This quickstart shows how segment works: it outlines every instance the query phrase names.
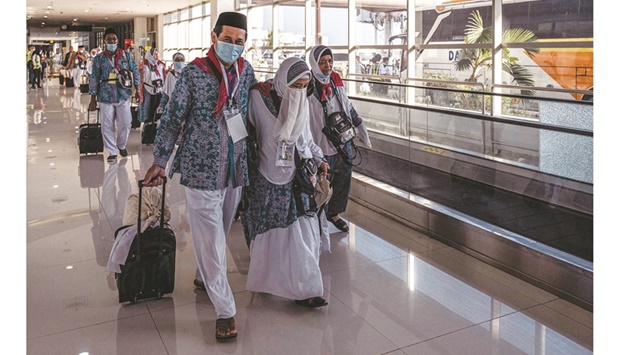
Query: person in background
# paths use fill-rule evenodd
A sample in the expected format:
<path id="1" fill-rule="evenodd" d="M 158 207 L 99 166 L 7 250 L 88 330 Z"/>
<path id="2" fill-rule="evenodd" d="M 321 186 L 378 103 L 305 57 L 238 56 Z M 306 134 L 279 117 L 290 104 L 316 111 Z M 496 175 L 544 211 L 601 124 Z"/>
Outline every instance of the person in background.
<path id="1" fill-rule="evenodd" d="M 87 75 L 90 77 L 92 75 L 92 71 L 93 61 L 95 57 L 99 52 L 96 50 L 99 48 L 92 48 L 90 52 L 90 56 L 87 61 L 86 69 Z"/>
<path id="2" fill-rule="evenodd" d="M 36 47 L 33 45 L 29 45 L 28 48 L 26 55 L 27 66 L 28 74 L 28 83 L 31 87 L 33 85 L 34 73 L 33 65 L 32 60 L 32 55 L 34 52 Z"/>
<path id="3" fill-rule="evenodd" d="M 327 116 L 340 112 L 341 118 L 347 120 L 351 123 L 360 139 L 367 147 L 371 147 L 366 127 L 362 119 L 353 107 L 346 93 L 342 79 L 333 69 L 333 61 L 331 49 L 322 45 L 313 48 L 310 53 L 309 60 L 315 81 L 316 89 L 309 99 L 310 125 L 314 141 L 318 144 L 325 156 L 329 165 L 334 172 L 330 176 L 330 180 L 333 190 L 333 194 L 327 205 L 326 221 L 329 221 L 341 231 L 346 232 L 350 229 L 346 223 L 340 216 L 346 209 L 351 185 L 352 169 L 352 161 L 354 153 L 353 139 L 342 145 L 335 145 L 326 135 L 323 131 L 326 126 Z M 325 229 L 327 223 L 322 223 L 321 227 Z"/>
<path id="4" fill-rule="evenodd" d="M 248 184 L 246 128 L 249 88 L 257 82 L 252 65 L 241 56 L 247 39 L 247 16 L 234 12 L 224 12 L 219 15 L 211 36 L 212 44 L 205 57 L 196 58 L 183 69 L 161 117 L 153 148 L 153 163 L 144 177 L 146 187 L 160 185 L 181 130 L 184 130 L 180 143 L 169 169 L 169 178 L 180 172 L 180 184 L 185 186 L 186 200 L 198 268 L 193 285 L 207 291 L 216 311 L 216 339 L 220 341 L 237 337 L 238 333 L 234 317 L 236 313 L 235 300 L 227 278 L 226 255 L 226 239 L 241 197 L 242 187 Z"/>
<path id="5" fill-rule="evenodd" d="M 74 50 L 73 46 L 69 46 L 69 49 L 65 56 L 64 60 L 63 61 L 62 67 L 64 70 L 65 75 L 65 79 L 69 78 L 73 78 L 73 70 L 75 66 L 76 57 L 76 53 Z M 65 85 L 67 84 L 67 80 L 65 80 Z M 75 81 L 73 84 L 75 85 Z"/>
<path id="6" fill-rule="evenodd" d="M 389 60 L 389 58 L 388 57 L 384 57 L 382 60 L 381 64 L 379 66 L 379 70 L 378 74 L 381 75 L 385 76 L 390 75 L 390 72 L 388 64 Z"/>
<path id="7" fill-rule="evenodd" d="M 44 82 L 46 78 L 46 73 L 48 66 L 47 60 L 44 52 L 41 52 L 41 67 L 40 78 L 40 82 Z"/>
<path id="8" fill-rule="evenodd" d="M 31 89 L 39 88 L 43 88 L 41 86 L 41 67 L 42 69 L 41 61 L 41 57 L 42 57 L 40 49 L 35 49 L 33 53 L 32 54 L 31 58 L 33 65 L 33 80 L 31 85 Z"/>
<path id="9" fill-rule="evenodd" d="M 118 48 L 117 44 L 118 40 L 117 34 L 113 28 L 107 28 L 104 33 L 105 50 L 94 58 L 91 77 L 89 83 L 89 93 L 91 97 L 88 110 L 93 111 L 97 110 L 97 103 L 99 103 L 101 129 L 105 148 L 109 154 L 107 161 L 111 164 L 116 163 L 118 152 L 123 158 L 128 155 L 126 146 L 131 127 L 131 115 L 130 108 L 131 86 L 132 80 L 139 96 L 138 88 L 140 81 L 140 74 L 137 66 L 132 57 L 128 52 Z M 129 73 L 133 73 L 133 81 Z M 125 80 L 129 74 L 129 80 Z"/>
<path id="10" fill-rule="evenodd" d="M 86 68 L 88 56 L 84 49 L 84 45 L 79 45 L 74 60 L 74 64 L 72 72 L 72 76 L 74 81 L 75 86 L 79 87 L 81 81 L 81 77 L 84 72 Z"/>
<path id="11" fill-rule="evenodd" d="M 138 112 L 138 120 L 141 122 L 149 121 L 154 119 L 154 115 L 161 99 L 164 81 L 166 76 L 165 69 L 165 64 L 159 60 L 158 51 L 156 48 L 152 48 L 147 51 L 144 59 L 139 66 L 141 80 L 139 89 L 143 95 L 139 105 Z"/>
<path id="12" fill-rule="evenodd" d="M 255 127 L 258 146 L 258 164 L 249 168 L 250 183 L 247 189 L 248 209 L 240 213 L 247 244 L 250 249 L 250 262 L 246 285 L 248 291 L 263 292 L 294 300 L 299 305 L 314 308 L 328 305 L 323 297 L 323 284 L 319 262 L 321 247 L 321 234 L 317 213 L 303 214 L 298 205 L 301 201 L 295 198 L 294 185 L 297 161 L 292 157 L 298 153 L 299 159 L 313 159 L 313 166 L 321 166 L 323 176 L 329 169 L 321 150 L 313 141 L 308 118 L 307 87 L 311 79 L 310 68 L 301 58 L 291 57 L 283 61 L 273 79 L 256 85 L 250 92 L 248 119 Z"/>
<path id="13" fill-rule="evenodd" d="M 184 54 L 177 52 L 172 57 L 173 61 L 172 68 L 168 72 L 165 79 L 162 91 L 162 95 L 157 110 L 158 113 L 162 113 L 166 105 L 169 100 L 175 85 L 177 81 L 180 76 L 183 69 L 186 66 Z"/>

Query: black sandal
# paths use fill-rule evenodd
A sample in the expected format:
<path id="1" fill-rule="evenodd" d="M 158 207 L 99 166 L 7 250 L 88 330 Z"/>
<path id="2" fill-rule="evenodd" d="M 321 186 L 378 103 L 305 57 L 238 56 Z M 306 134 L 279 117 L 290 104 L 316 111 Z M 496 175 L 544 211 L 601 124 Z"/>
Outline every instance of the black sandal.
<path id="1" fill-rule="evenodd" d="M 349 228 L 346 222 L 341 218 L 340 218 L 337 220 L 333 220 L 332 216 L 328 216 L 327 219 L 330 222 L 337 228 L 341 231 L 344 232 L 348 232 L 349 230 Z"/>
<path id="2" fill-rule="evenodd" d="M 311 308 L 315 308 L 322 307 L 328 305 L 327 301 L 321 297 L 312 297 L 307 299 L 301 300 L 295 300 L 295 303 L 298 305 Z"/>
<path id="3" fill-rule="evenodd" d="M 238 334 L 236 328 L 236 323 L 233 316 L 230 318 L 216 319 L 216 339 L 219 341 L 224 341 L 233 338 L 237 337 Z"/>

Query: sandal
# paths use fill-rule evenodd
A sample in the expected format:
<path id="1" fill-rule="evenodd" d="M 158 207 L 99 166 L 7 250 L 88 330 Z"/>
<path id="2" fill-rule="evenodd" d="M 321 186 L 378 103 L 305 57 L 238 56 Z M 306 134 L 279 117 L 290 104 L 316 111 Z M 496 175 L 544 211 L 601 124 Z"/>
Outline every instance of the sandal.
<path id="1" fill-rule="evenodd" d="M 312 297 L 307 299 L 301 300 L 295 300 L 295 303 L 298 305 L 311 308 L 315 308 L 322 307 L 328 305 L 327 301 L 321 297 Z"/>
<path id="2" fill-rule="evenodd" d="M 229 318 L 216 319 L 216 339 L 219 341 L 225 341 L 225 340 L 237 337 L 238 334 L 236 328 L 236 323 L 233 316 Z"/>
<path id="3" fill-rule="evenodd" d="M 333 220 L 332 216 L 328 216 L 327 219 L 330 222 L 337 228 L 341 231 L 344 232 L 348 232 L 349 230 L 349 228 L 346 222 L 341 218 L 337 219 L 338 220 Z"/>

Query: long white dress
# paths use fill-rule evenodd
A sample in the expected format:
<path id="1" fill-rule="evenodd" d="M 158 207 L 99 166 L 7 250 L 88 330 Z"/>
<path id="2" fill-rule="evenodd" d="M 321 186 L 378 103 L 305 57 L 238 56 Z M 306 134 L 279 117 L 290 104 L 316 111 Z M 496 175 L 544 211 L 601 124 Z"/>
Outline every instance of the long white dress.
<path id="1" fill-rule="evenodd" d="M 323 283 L 319 263 L 319 258 L 321 251 L 321 233 L 317 216 L 298 216 L 293 202 L 292 183 L 294 176 L 294 168 L 275 167 L 277 143 L 273 137 L 276 118 L 266 105 L 260 92 L 251 89 L 248 119 L 256 128 L 256 132 L 259 144 L 259 171 L 250 171 L 250 186 L 254 189 L 249 194 L 249 209 L 241 214 L 244 230 L 250 249 L 250 263 L 246 286 L 249 291 L 268 293 L 282 297 L 299 300 L 323 295 Z M 323 157 L 322 151 L 312 140 L 309 123 L 303 131 L 296 143 L 300 158 L 313 158 L 319 164 Z"/>

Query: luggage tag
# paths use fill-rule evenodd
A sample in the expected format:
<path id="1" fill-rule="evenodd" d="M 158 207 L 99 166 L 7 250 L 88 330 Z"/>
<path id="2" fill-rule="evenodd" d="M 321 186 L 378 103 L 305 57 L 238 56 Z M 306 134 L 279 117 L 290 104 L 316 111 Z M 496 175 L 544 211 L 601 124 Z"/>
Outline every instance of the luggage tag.
<path id="1" fill-rule="evenodd" d="M 224 115 L 226 122 L 229 134 L 234 144 L 244 138 L 248 136 L 248 134 L 239 111 L 236 107 L 232 107 L 229 109 L 224 110 Z"/>
<path id="2" fill-rule="evenodd" d="M 278 144 L 276 160 L 275 165 L 281 167 L 294 167 L 293 157 L 294 153 L 295 145 L 293 144 L 289 144 L 284 141 L 279 141 Z"/>

